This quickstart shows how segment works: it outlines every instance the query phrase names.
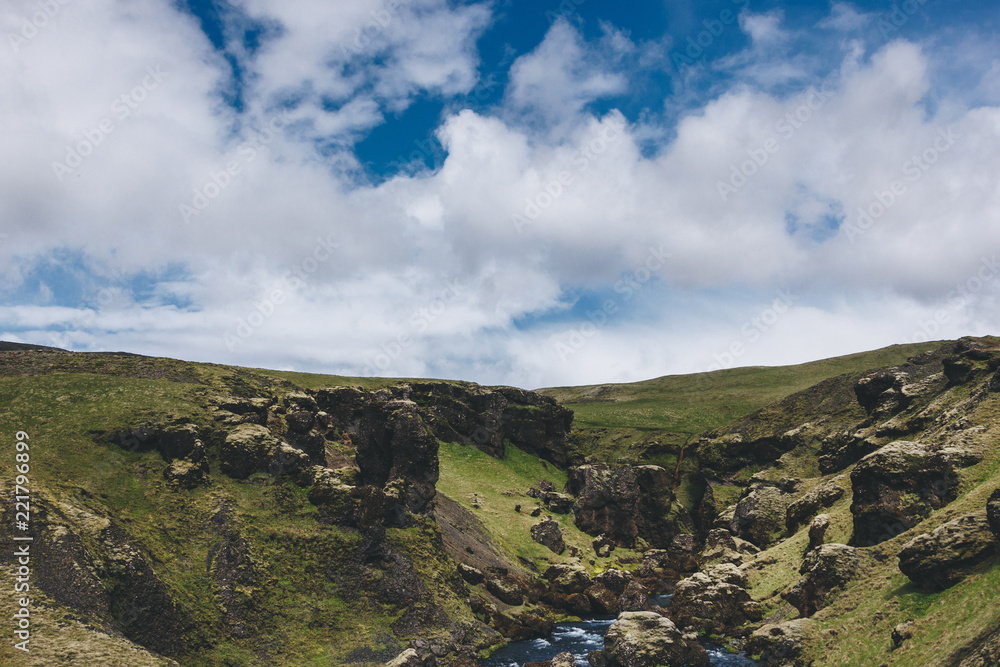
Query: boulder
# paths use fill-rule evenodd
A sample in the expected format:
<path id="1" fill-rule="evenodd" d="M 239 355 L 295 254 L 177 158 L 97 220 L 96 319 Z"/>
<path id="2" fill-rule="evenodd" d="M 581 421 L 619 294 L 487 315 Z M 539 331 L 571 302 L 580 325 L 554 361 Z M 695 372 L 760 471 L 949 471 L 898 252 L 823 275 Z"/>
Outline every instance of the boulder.
<path id="1" fill-rule="evenodd" d="M 930 512 L 951 502 L 957 497 L 959 481 L 955 470 L 978 463 L 981 457 L 966 450 L 954 447 L 932 449 L 926 445 L 907 441 L 896 441 L 885 446 L 861 459 L 851 474 L 853 489 L 853 502 L 850 508 L 854 518 L 854 534 L 851 543 L 857 546 L 871 546 L 892 538 L 911 528 L 928 516 Z"/>
<path id="2" fill-rule="evenodd" d="M 917 536 L 904 545 L 899 553 L 899 569 L 917 586 L 929 592 L 944 590 L 964 578 L 970 569 L 997 553 L 997 542 L 984 511 L 947 522 L 930 533 Z"/>
<path id="3" fill-rule="evenodd" d="M 616 595 L 622 595 L 632 579 L 631 573 L 616 569 L 609 569 L 604 572 L 595 576 L 593 582 L 606 588 Z"/>
<path id="4" fill-rule="evenodd" d="M 791 588 L 782 593 L 782 597 L 799 610 L 800 614 L 804 617 L 810 616 L 827 605 L 837 591 L 858 575 L 861 565 L 861 560 L 855 548 L 841 544 L 826 544 L 807 552 L 799 571 L 801 576 L 798 582 Z"/>
<path id="5" fill-rule="evenodd" d="M 803 524 L 822 509 L 830 507 L 845 494 L 845 489 L 835 481 L 831 480 L 818 486 L 790 504 L 786 511 L 786 526 L 791 534 Z"/>
<path id="6" fill-rule="evenodd" d="M 743 539 L 734 537 L 728 529 L 713 529 L 708 533 L 701 556 L 701 562 L 703 566 L 721 563 L 728 563 L 741 564 L 749 557 L 759 552 L 757 547 Z"/>
<path id="7" fill-rule="evenodd" d="M 202 485 L 208 485 L 212 482 L 207 472 L 207 460 L 197 464 L 187 460 L 175 460 L 164 469 L 164 477 L 170 485 L 189 490 Z"/>
<path id="8" fill-rule="evenodd" d="M 561 530 L 558 523 L 550 519 L 546 519 L 540 523 L 531 527 L 530 532 L 532 539 L 536 542 L 543 545 L 556 554 L 562 554 L 566 548 Z"/>
<path id="9" fill-rule="evenodd" d="M 613 591 L 602 585 L 596 583 L 587 589 L 584 593 L 590 601 L 592 607 L 602 613 L 610 614 L 617 613 L 618 596 Z"/>
<path id="10" fill-rule="evenodd" d="M 773 486 L 759 486 L 752 489 L 737 503 L 730 527 L 731 532 L 761 548 L 766 548 L 782 537 L 785 530 L 787 508 L 792 501 L 792 496 Z"/>
<path id="11" fill-rule="evenodd" d="M 744 650 L 751 655 L 760 656 L 758 663 L 759 667 L 804 667 L 805 663 L 802 657 L 804 650 L 808 628 L 813 622 L 807 619 L 796 619 L 782 623 L 765 625 L 752 633 L 744 646 Z"/>
<path id="12" fill-rule="evenodd" d="M 612 467 L 602 464 L 580 466 L 570 470 L 567 489 L 576 499 L 573 508 L 575 525 L 590 536 L 603 535 L 618 545 L 631 548 L 640 537 L 653 546 L 666 548 L 679 530 L 670 513 L 674 498 L 671 479 L 665 469 L 658 466 L 635 466 L 625 465 Z"/>
<path id="13" fill-rule="evenodd" d="M 992 531 L 997 538 L 1000 539 L 1000 488 L 997 488 L 988 499 L 986 511 L 988 522 Z"/>
<path id="14" fill-rule="evenodd" d="M 746 576 L 738 567 L 730 563 L 709 566 L 702 572 L 696 573 L 677 583 L 674 593 L 665 608 L 665 614 L 681 627 L 693 626 L 699 630 L 714 634 L 736 634 L 736 629 L 750 622 L 759 621 L 762 617 L 761 608 L 745 589 L 749 585 Z"/>
<path id="15" fill-rule="evenodd" d="M 830 519 L 828 514 L 820 514 L 813 518 L 809 528 L 809 543 L 806 551 L 812 550 L 823 544 L 825 536 L 830 524 Z"/>
<path id="16" fill-rule="evenodd" d="M 552 583 L 553 588 L 565 595 L 569 595 L 583 592 L 593 584 L 585 568 L 575 564 L 554 564 L 545 571 L 543 577 Z"/>
<path id="17" fill-rule="evenodd" d="M 311 469 L 313 463 L 305 452 L 282 441 L 276 447 L 272 458 L 268 466 L 268 472 L 277 477 L 287 476 L 296 477 Z"/>
<path id="18" fill-rule="evenodd" d="M 891 633 L 891 639 L 894 646 L 898 648 L 900 646 L 906 641 L 910 639 L 914 636 L 914 632 L 916 625 L 913 621 L 906 621 L 895 626 Z"/>
<path id="19" fill-rule="evenodd" d="M 624 612 L 608 630 L 604 640 L 603 658 L 607 667 L 652 667 L 687 664 L 693 667 L 710 664 L 707 654 L 696 638 L 686 637 L 669 619 L 652 612 Z"/>
<path id="20" fill-rule="evenodd" d="M 870 416 L 879 419 L 886 419 L 905 409 L 909 404 L 910 400 L 903 390 L 909 379 L 909 374 L 897 369 L 885 369 L 860 378 L 856 383 L 854 388 L 856 397 L 858 402 Z"/>
<path id="21" fill-rule="evenodd" d="M 485 578 L 483 572 L 476 568 L 462 563 L 458 563 L 457 570 L 462 579 L 471 585 L 477 585 L 482 584 Z"/>
<path id="22" fill-rule="evenodd" d="M 622 594 L 617 601 L 616 609 L 618 613 L 642 611 L 648 610 L 649 606 L 648 597 L 645 586 L 637 581 L 631 581 L 626 587 Z"/>
<path id="23" fill-rule="evenodd" d="M 164 460 L 169 462 L 178 459 L 189 459 L 193 461 L 199 461 L 204 458 L 204 447 L 200 439 L 197 427 L 192 424 L 183 424 L 165 427 L 160 434 L 156 444 L 157 448 Z"/>
<path id="24" fill-rule="evenodd" d="M 610 539 L 605 535 L 601 534 L 596 537 L 592 542 L 593 549 L 598 557 L 607 558 L 614 551 L 615 547 L 614 541 Z"/>
<path id="25" fill-rule="evenodd" d="M 512 606 L 518 606 L 524 603 L 524 592 L 522 587 L 519 582 L 509 577 L 492 576 L 486 579 L 486 588 L 492 595 L 505 604 Z"/>
<path id="26" fill-rule="evenodd" d="M 235 479 L 245 479 L 255 472 L 267 470 L 270 462 L 278 445 L 278 441 L 267 428 L 257 424 L 245 423 L 236 426 L 226 437 L 220 448 L 220 455 L 222 472 Z"/>

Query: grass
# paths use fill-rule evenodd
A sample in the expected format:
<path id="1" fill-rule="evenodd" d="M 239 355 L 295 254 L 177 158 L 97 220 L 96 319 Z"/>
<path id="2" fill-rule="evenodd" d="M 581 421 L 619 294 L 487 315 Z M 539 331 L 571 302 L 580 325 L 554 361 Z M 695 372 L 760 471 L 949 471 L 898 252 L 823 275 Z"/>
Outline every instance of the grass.
<path id="1" fill-rule="evenodd" d="M 571 561 L 569 548 L 561 557 L 531 539 L 530 528 L 547 516 L 559 523 L 567 547 L 576 547 L 584 556 L 585 566 L 593 559 L 595 569 L 603 570 L 627 554 L 626 550 L 616 550 L 611 559 L 596 558 L 591 544 L 592 538 L 575 527 L 571 514 L 560 515 L 544 510 L 539 518 L 529 516 L 537 501 L 527 496 L 526 491 L 541 480 L 548 481 L 560 492 L 566 484 L 566 473 L 508 444 L 504 460 L 495 459 L 474 448 L 452 443 L 442 443 L 439 450 L 440 476 L 437 487 L 440 492 L 473 512 L 498 543 L 515 562 L 518 557 L 531 561 L 541 571 L 551 563 Z M 521 513 L 515 511 L 515 505 L 521 505 Z"/>

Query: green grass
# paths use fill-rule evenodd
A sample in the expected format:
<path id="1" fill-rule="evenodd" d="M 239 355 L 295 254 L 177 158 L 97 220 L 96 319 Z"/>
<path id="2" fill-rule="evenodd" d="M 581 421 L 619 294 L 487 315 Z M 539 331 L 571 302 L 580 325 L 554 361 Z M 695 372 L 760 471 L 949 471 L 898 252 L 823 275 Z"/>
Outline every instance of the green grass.
<path id="1" fill-rule="evenodd" d="M 606 569 L 611 562 L 626 554 L 625 550 L 616 550 L 611 559 L 596 559 L 591 543 L 592 538 L 575 527 L 571 514 L 559 515 L 544 510 L 540 517 L 534 518 L 528 515 L 538 501 L 525 495 L 527 490 L 539 481 L 548 481 L 560 492 L 566 484 L 566 473 L 508 444 L 504 460 L 495 459 L 472 447 L 442 442 L 439 450 L 440 476 L 437 487 L 440 492 L 472 511 L 498 543 L 514 561 L 519 557 L 530 560 L 542 571 L 549 563 L 566 562 L 571 558 L 569 548 L 561 557 L 531 539 L 530 528 L 548 516 L 559 523 L 567 547 L 574 546 L 582 552 L 586 566 L 592 558 L 597 569 Z M 521 505 L 521 513 L 515 511 L 515 505 Z"/>
<path id="2" fill-rule="evenodd" d="M 574 410 L 574 426 L 578 429 L 598 428 L 661 432 L 672 442 L 687 442 L 695 435 L 723 425 L 791 394 L 812 386 L 825 379 L 848 373 L 856 373 L 902 363 L 909 357 L 938 348 L 940 342 L 893 346 L 883 349 L 791 366 L 775 367 L 744 367 L 697 374 L 667 376 L 635 383 L 551 388 L 538 390 Z"/>

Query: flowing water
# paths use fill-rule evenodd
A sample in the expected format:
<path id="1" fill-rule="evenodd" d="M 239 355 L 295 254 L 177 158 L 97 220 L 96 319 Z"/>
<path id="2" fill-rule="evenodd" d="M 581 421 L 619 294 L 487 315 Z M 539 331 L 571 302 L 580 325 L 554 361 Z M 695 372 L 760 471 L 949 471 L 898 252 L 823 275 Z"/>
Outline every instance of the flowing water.
<path id="1" fill-rule="evenodd" d="M 576 623 L 559 624 L 547 639 L 538 639 L 512 642 L 489 658 L 481 663 L 482 667 L 521 667 L 526 662 L 549 660 L 560 653 L 568 652 L 575 656 L 578 667 L 588 667 L 587 654 L 594 651 L 603 649 L 603 639 L 606 632 L 616 618 L 610 616 L 591 619 Z M 756 667 L 756 663 L 744 655 L 734 655 L 720 647 L 709 644 L 704 644 L 713 667 Z M 653 596 L 650 603 L 664 605 L 670 596 Z"/>

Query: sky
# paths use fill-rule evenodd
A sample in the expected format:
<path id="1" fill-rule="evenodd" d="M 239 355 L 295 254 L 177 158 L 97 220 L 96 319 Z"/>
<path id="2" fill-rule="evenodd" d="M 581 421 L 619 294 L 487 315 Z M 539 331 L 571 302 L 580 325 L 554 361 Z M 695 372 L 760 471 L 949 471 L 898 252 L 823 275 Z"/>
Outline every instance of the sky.
<path id="1" fill-rule="evenodd" d="M 797 363 L 896 344 L 1000 333 L 1000 9 L 993 0 L 874 2 L 447 0 L 5 0 L 0 15 L 0 338 L 82 351 L 119 350 L 188 360 L 357 376 L 433 377 L 529 387 L 621 382 L 741 366 Z"/>

